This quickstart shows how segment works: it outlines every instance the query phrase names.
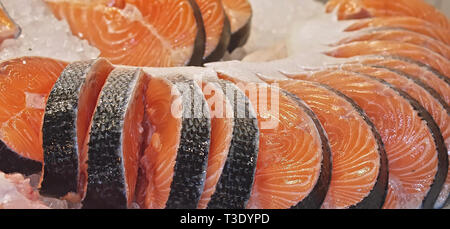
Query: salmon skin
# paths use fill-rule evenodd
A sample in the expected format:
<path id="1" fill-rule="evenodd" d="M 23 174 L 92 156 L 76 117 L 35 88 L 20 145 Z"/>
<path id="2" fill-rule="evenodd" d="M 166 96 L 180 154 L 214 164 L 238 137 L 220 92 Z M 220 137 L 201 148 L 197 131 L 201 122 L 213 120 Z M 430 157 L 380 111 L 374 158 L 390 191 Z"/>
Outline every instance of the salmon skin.
<path id="1" fill-rule="evenodd" d="M 218 69 L 219 78 L 233 82 L 243 91 L 249 99 L 253 108 L 257 112 L 258 124 L 260 133 L 259 148 L 255 179 L 251 195 L 246 208 L 251 209 L 277 209 L 304 208 L 309 209 L 320 208 L 328 190 L 331 176 L 331 156 L 330 147 L 322 126 L 310 108 L 297 97 L 290 93 L 266 84 L 258 84 L 245 82 Z M 293 138 L 298 139 L 291 143 Z M 275 191 L 276 188 L 284 191 Z"/>
<path id="2" fill-rule="evenodd" d="M 183 117 L 180 145 L 177 156 L 174 172 L 174 177 L 171 185 L 171 189 L 166 208 L 196 208 L 201 195 L 205 180 L 208 154 L 209 150 L 211 125 L 209 110 L 202 94 L 196 94 L 200 91 L 195 89 L 195 82 L 190 80 L 180 78 L 171 80 L 174 84 L 182 93 Z M 198 107 L 203 108 L 200 116 L 194 115 Z M 194 103 L 188 95 L 193 95 L 198 98 L 202 98 L 200 102 L 194 98 Z"/>
<path id="3" fill-rule="evenodd" d="M 432 68 L 448 78 L 450 75 L 450 61 L 444 57 L 428 49 L 415 45 L 405 43 L 390 41 L 364 41 L 362 42 L 355 42 L 340 46 L 326 53 L 329 56 L 340 58 L 346 58 L 358 56 L 371 55 L 380 55 L 395 56 L 410 59 L 414 61 L 419 62 Z"/>
<path id="4" fill-rule="evenodd" d="M 442 99 L 437 92 L 420 81 L 413 78 L 406 74 L 393 70 L 389 71 L 389 70 L 358 66 L 352 66 L 344 67 L 344 69 L 350 70 L 370 75 L 384 80 L 407 93 L 416 100 L 428 111 L 436 122 L 444 139 L 445 144 L 447 151 L 450 149 L 450 110 L 448 105 Z M 448 191 L 449 180 L 448 177 L 441 192 L 444 196 L 448 195 Z M 441 207 L 446 198 L 440 197 L 441 200 L 436 202 L 436 207 Z"/>
<path id="5" fill-rule="evenodd" d="M 194 0 L 153 1 L 139 0 L 124 0 L 120 1 L 98 0 L 87 1 L 79 0 L 66 1 L 62 0 L 45 0 L 56 17 L 61 20 L 65 19 L 68 23 L 73 34 L 81 39 L 84 39 L 101 51 L 100 56 L 106 58 L 114 64 L 140 66 L 168 67 L 190 65 L 202 65 L 205 46 L 205 32 L 200 11 Z"/>
<path id="6" fill-rule="evenodd" d="M 231 36 L 229 45 L 228 50 L 231 54 L 236 48 L 243 46 L 248 40 L 250 36 L 252 16 L 253 12 L 250 3 L 246 0 L 221 0 L 223 4 L 226 14 L 230 22 L 231 30 Z"/>
<path id="7" fill-rule="evenodd" d="M 125 208 L 130 207 L 134 200 L 134 196 L 138 173 L 138 160 L 143 140 L 143 129 L 142 124 L 144 117 L 144 94 L 147 83 L 147 76 L 139 69 L 128 69 L 116 68 L 109 75 L 99 97 L 98 104 L 92 119 L 92 126 L 90 130 L 89 148 L 87 161 L 88 165 L 87 171 L 88 179 L 86 195 L 83 201 L 83 208 Z"/>
<path id="8" fill-rule="evenodd" d="M 357 105 L 352 100 L 341 93 L 327 86 L 306 81 L 290 80 L 275 81 L 282 88 L 296 95 L 304 101 L 313 111 L 319 118 L 327 134 L 330 143 L 333 161 L 331 166 L 333 166 L 330 187 L 322 207 L 331 209 L 342 208 L 363 208 L 378 209 L 382 207 L 387 193 L 388 183 L 388 171 L 387 158 L 381 137 L 373 124 L 361 108 Z M 364 140 L 352 139 L 355 135 Z M 364 172 L 360 172 L 362 167 L 368 168 Z"/>
<path id="9" fill-rule="evenodd" d="M 389 163 L 389 185 L 387 197 L 383 208 L 429 208 L 433 206 L 444 182 L 448 167 L 447 151 L 441 134 L 437 125 L 429 113 L 416 101 L 410 96 L 386 83 L 370 77 L 343 71 L 333 70 L 317 72 L 310 74 L 301 74 L 289 77 L 297 79 L 309 80 L 323 83 L 340 91 L 355 101 L 365 111 L 379 131 L 384 143 Z M 408 132 L 403 131 L 405 124 L 409 125 Z M 423 188 L 418 188 L 415 184 L 419 184 Z M 411 120 L 407 123 L 401 120 Z M 417 146 L 411 149 L 411 145 Z"/>
<path id="10" fill-rule="evenodd" d="M 398 71 L 402 73 L 406 74 L 411 77 L 430 87 L 438 93 L 442 99 L 446 102 L 447 106 L 450 104 L 450 82 L 449 78 L 441 74 L 435 70 L 425 65 L 409 59 L 390 56 L 389 57 L 377 56 L 369 56 L 365 57 L 361 57 L 358 62 L 363 64 L 372 66 L 385 68 L 391 70 Z"/>
<path id="11" fill-rule="evenodd" d="M 99 59 L 90 61 L 72 63 L 66 68 L 57 81 L 50 94 L 46 107 L 43 126 L 44 170 L 40 191 L 41 195 L 51 196 L 59 198 L 65 196 L 70 193 L 80 195 L 79 200 L 84 195 L 85 187 L 79 187 L 80 182 L 86 185 L 86 171 L 81 171 L 85 166 L 81 165 L 87 163 L 83 160 L 87 152 L 85 139 L 88 134 L 91 119 L 95 109 L 98 96 L 107 77 L 113 69 L 112 65 L 104 59 Z"/>
<path id="12" fill-rule="evenodd" d="M 331 0 L 327 2 L 326 11 L 329 13 L 336 11 L 339 19 L 359 19 L 371 17 L 400 16 L 408 16 L 420 18 L 434 24 L 446 29 L 450 29 L 450 24 L 446 16 L 435 8 L 422 0 L 396 0 L 394 1 L 390 0 Z"/>
<path id="13" fill-rule="evenodd" d="M 158 209 L 194 209 L 198 206 L 205 183 L 211 136 L 211 121 L 209 108 L 200 88 L 195 81 L 178 74 L 169 76 L 162 72 L 145 70 L 151 77 L 146 94 L 146 121 L 145 127 L 147 134 L 145 150 L 140 160 L 140 175 L 137 191 L 137 202 L 141 208 Z"/>
<path id="14" fill-rule="evenodd" d="M 341 40 L 332 46 L 347 44 L 352 42 L 363 41 L 375 41 L 379 40 L 386 41 L 393 41 L 404 42 L 424 47 L 441 55 L 450 60 L 450 47 L 446 44 L 438 40 L 429 37 L 422 34 L 406 30 L 398 29 L 370 29 Z"/>
<path id="15" fill-rule="evenodd" d="M 222 58 L 227 50 L 228 46 L 230 42 L 231 33 L 231 29 L 229 20 L 225 13 L 221 0 L 195 0 L 198 6 L 202 15 L 206 36 L 206 45 L 203 59 L 205 63 L 209 62 L 218 61 Z"/>
<path id="16" fill-rule="evenodd" d="M 0 171 L 7 173 L 20 173 L 26 175 L 38 173 L 42 170 L 43 155 L 42 144 L 42 134 L 41 130 L 46 102 L 51 90 L 67 63 L 47 58 L 39 57 L 24 57 L 13 59 L 0 62 L 0 85 L 2 85 L 0 92 L 0 125 Z"/>
<path id="17" fill-rule="evenodd" d="M 207 208 L 212 209 L 241 209 L 245 208 L 248 202 L 254 182 L 259 145 L 259 132 L 256 114 L 251 105 L 249 100 L 241 90 L 233 84 L 226 81 L 219 82 L 221 88 L 224 92 L 226 97 L 232 105 L 234 123 L 231 143 L 226 161 L 215 191 L 208 203 Z"/>
<path id="18" fill-rule="evenodd" d="M 363 20 L 359 20 L 354 23 L 344 30 L 348 32 L 355 31 L 368 28 L 392 28 L 403 29 L 419 33 L 437 40 L 441 41 L 446 44 L 450 46 L 450 29 L 446 29 L 436 26 L 432 23 L 417 18 L 411 17 L 382 17 L 378 18 L 375 18 Z"/>
<path id="19" fill-rule="evenodd" d="M 14 22 L 9 15 L 2 3 L 0 1 L 0 44 L 6 39 L 13 38 L 17 38 L 19 37 L 21 33 L 21 29 L 19 25 Z"/>

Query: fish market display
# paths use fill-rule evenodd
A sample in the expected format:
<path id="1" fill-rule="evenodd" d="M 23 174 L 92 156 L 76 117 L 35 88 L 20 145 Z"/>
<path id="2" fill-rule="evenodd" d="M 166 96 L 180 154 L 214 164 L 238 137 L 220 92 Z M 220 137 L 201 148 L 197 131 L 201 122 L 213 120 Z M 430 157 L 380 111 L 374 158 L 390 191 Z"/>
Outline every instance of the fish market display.
<path id="1" fill-rule="evenodd" d="M 31 209 L 369 209 L 437 209 L 450 207 L 449 149 L 450 145 L 450 22 L 446 15 L 423 0 L 330 0 L 324 4 L 311 0 L 281 0 L 272 8 L 270 0 L 0 0 L 0 209 L 26 208 Z"/>

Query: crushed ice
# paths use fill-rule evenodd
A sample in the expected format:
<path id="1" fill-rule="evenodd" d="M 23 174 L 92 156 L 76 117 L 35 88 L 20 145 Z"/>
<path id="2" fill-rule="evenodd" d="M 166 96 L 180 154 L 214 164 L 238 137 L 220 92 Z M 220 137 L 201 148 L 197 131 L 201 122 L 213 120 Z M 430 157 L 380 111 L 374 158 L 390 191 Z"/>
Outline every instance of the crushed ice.
<path id="1" fill-rule="evenodd" d="M 72 34 L 68 25 L 64 20 L 58 21 L 53 15 L 42 0 L 1 0 L 6 9 L 12 18 L 22 29 L 22 33 L 18 39 L 9 39 L 4 41 L 0 47 L 0 60 L 8 59 L 25 56 L 40 56 L 53 58 L 70 62 L 73 61 L 97 58 L 100 54 L 99 50 L 89 45 L 87 41 L 80 39 Z"/>

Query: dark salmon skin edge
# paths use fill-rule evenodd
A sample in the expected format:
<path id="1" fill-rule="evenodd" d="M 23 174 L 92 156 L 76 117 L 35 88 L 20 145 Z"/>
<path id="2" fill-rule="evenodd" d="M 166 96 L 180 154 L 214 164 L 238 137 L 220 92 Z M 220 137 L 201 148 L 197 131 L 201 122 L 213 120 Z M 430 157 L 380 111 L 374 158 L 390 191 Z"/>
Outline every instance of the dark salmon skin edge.
<path id="1" fill-rule="evenodd" d="M 228 156 L 214 194 L 211 196 L 211 200 L 208 204 L 208 209 L 245 209 L 248 201 L 250 198 L 254 181 L 256 169 L 258 152 L 259 152 L 259 131 L 257 118 L 250 101 L 240 89 L 230 82 L 220 80 L 220 84 L 226 95 L 233 107 L 235 116 L 234 121 L 233 134 Z M 240 118 L 238 115 L 239 104 L 245 104 L 245 118 Z M 227 85 L 232 86 L 234 90 L 232 95 L 228 94 L 226 90 Z"/>
<path id="2" fill-rule="evenodd" d="M 378 176 L 375 184 L 369 195 L 360 202 L 355 205 L 349 207 L 349 209 L 381 209 L 385 202 L 388 190 L 389 171 L 388 168 L 388 160 L 383 141 L 381 136 L 375 126 L 362 108 L 358 105 L 352 99 L 341 92 L 329 86 L 324 84 L 320 84 L 322 87 L 326 88 L 344 99 L 356 110 L 366 123 L 370 126 L 373 136 L 374 136 L 378 146 L 378 152 L 380 156 L 380 167 Z"/>
<path id="3" fill-rule="evenodd" d="M 328 192 L 331 181 L 332 167 L 332 159 L 331 148 L 329 144 L 328 138 L 324 129 L 322 125 L 313 111 L 303 103 L 303 101 L 292 93 L 280 89 L 280 91 L 294 101 L 298 106 L 302 108 L 307 115 L 312 119 L 320 136 L 322 145 L 322 159 L 320 175 L 316 184 L 310 194 L 306 197 L 300 202 L 296 205 L 291 208 L 293 209 L 319 209 L 322 205 L 325 199 Z"/>
<path id="4" fill-rule="evenodd" d="M 206 100 L 197 84 L 193 80 L 181 79 L 171 80 L 176 85 L 181 92 L 182 90 L 177 83 L 188 85 L 189 89 L 183 93 L 189 93 L 190 96 L 182 95 L 184 112 L 189 108 L 193 115 L 196 109 L 202 109 L 202 117 L 198 117 L 182 118 L 182 122 L 181 137 L 174 170 L 173 180 L 171 184 L 169 197 L 165 207 L 168 209 L 196 209 L 200 200 L 206 178 L 206 174 L 209 150 L 210 146 L 211 128 L 211 122 L 209 110 Z M 202 108 L 197 108 L 191 99 L 202 102 Z"/>
<path id="5" fill-rule="evenodd" d="M 436 145 L 436 149 L 438 158 L 438 169 L 433 183 L 430 188 L 430 190 L 422 202 L 421 208 L 426 209 L 433 209 L 435 203 L 445 182 L 447 176 L 448 170 L 448 153 L 446 145 L 443 137 L 438 126 L 435 121 L 430 114 L 418 101 L 413 98 L 407 93 L 397 88 L 385 81 L 369 75 L 363 74 L 359 74 L 372 79 L 382 83 L 387 86 L 393 90 L 398 94 L 409 102 L 415 111 L 417 111 L 421 119 L 426 122 L 428 128 L 432 135 Z"/>
<path id="6" fill-rule="evenodd" d="M 7 146 L 4 142 L 0 140 L 0 171 L 8 174 L 15 173 L 20 173 L 26 176 L 39 173 L 42 171 L 42 162 L 32 160 L 21 156 L 7 147 Z"/>
<path id="7" fill-rule="evenodd" d="M 78 147 L 73 140 L 77 138 L 77 134 L 74 122 L 77 118 L 74 112 L 68 112 L 67 109 L 78 109 L 78 98 L 77 89 L 83 84 L 84 80 L 81 76 L 85 74 L 85 70 L 93 67 L 93 61 L 75 63 L 68 65 L 56 82 L 49 96 L 46 106 L 42 130 L 43 134 L 44 164 L 44 171 L 40 191 L 41 195 L 59 198 L 64 196 L 70 192 L 77 193 L 79 165 L 78 167 Z"/>
<path id="8" fill-rule="evenodd" d="M 113 76 L 114 72 L 110 74 L 102 91 L 93 119 L 89 144 L 88 161 L 88 180 L 86 196 L 83 202 L 83 209 L 124 209 L 128 207 L 126 188 L 125 168 L 123 168 L 123 158 L 121 141 L 124 121 L 129 103 L 123 102 L 123 98 L 127 98 L 132 95 L 133 87 L 133 81 L 138 81 L 136 71 L 130 70 L 125 72 L 118 72 Z"/>
<path id="9" fill-rule="evenodd" d="M 197 26 L 197 33 L 194 44 L 192 56 L 187 65 L 190 66 L 202 66 L 203 64 L 203 57 L 205 52 L 206 40 L 206 33 L 204 25 L 204 23 L 200 9 L 195 1 L 196 0 L 188 0 L 194 12 L 195 17 Z"/>
<path id="10" fill-rule="evenodd" d="M 230 22 L 224 11 L 225 18 L 224 16 L 224 25 L 219 43 L 211 54 L 203 60 L 206 63 L 220 61 L 224 56 L 230 43 L 231 37 L 231 27 Z"/>
<path id="11" fill-rule="evenodd" d="M 246 24 L 241 28 L 237 31 L 231 35 L 230 42 L 228 47 L 228 51 L 231 53 L 236 49 L 245 45 L 247 42 L 250 36 L 251 32 L 252 16 L 251 16 Z"/>

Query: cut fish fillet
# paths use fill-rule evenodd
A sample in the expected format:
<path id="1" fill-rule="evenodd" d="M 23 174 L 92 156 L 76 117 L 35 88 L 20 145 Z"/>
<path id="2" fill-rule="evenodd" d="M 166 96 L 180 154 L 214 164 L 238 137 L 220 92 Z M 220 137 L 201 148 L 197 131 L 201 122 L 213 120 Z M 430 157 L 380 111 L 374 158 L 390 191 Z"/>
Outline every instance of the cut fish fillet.
<path id="1" fill-rule="evenodd" d="M 98 103 L 93 116 L 90 134 L 88 156 L 88 166 L 87 170 L 88 180 L 85 198 L 83 201 L 83 208 L 125 208 L 130 207 L 135 198 L 135 189 L 137 181 L 138 171 L 138 162 L 143 140 L 144 98 L 148 78 L 140 69 L 132 69 L 116 68 L 109 75 L 99 97 Z"/>
<path id="2" fill-rule="evenodd" d="M 347 97 L 340 93 L 324 85 L 306 81 L 292 80 L 276 81 L 276 83 L 282 88 L 296 95 L 304 101 L 313 111 L 317 115 L 323 126 L 328 136 L 331 148 L 333 161 L 332 177 L 329 191 L 322 207 L 331 209 L 354 208 L 366 208 L 377 209 L 382 207 L 387 193 L 388 183 L 388 172 L 387 159 L 383 144 L 381 137 L 369 119 L 361 109 L 352 101 Z"/>
<path id="3" fill-rule="evenodd" d="M 341 45 L 359 41 L 378 41 L 376 40 L 385 41 L 395 41 L 408 43 L 420 46 L 431 50 L 443 56 L 448 59 L 450 59 L 450 47 L 444 43 L 438 40 L 433 39 L 427 36 L 414 32 L 405 30 L 397 29 L 376 29 L 362 32 L 356 35 L 351 36 L 340 41 L 333 45 Z"/>
<path id="4" fill-rule="evenodd" d="M 15 23 L 8 14 L 2 3 L 0 1 L 0 44 L 6 39 L 19 37 L 21 30 L 20 26 Z"/>
<path id="5" fill-rule="evenodd" d="M 444 57 L 428 49 L 415 45 L 405 43 L 389 41 L 365 41 L 363 42 L 355 42 L 338 47 L 333 50 L 325 53 L 328 55 L 339 58 L 346 58 L 367 55 L 376 55 L 395 56 L 412 59 L 413 60 L 429 66 L 435 69 L 445 76 L 450 77 L 450 61 Z"/>
<path id="6" fill-rule="evenodd" d="M 198 205 L 205 183 L 211 134 L 211 123 L 209 109 L 200 87 L 194 82 L 178 75 L 164 78 L 156 72 L 146 70 L 152 77 L 148 85 L 146 96 L 146 124 L 148 131 L 147 145 L 144 153 L 140 160 L 140 177 L 137 192 L 137 202 L 143 208 L 157 209 L 172 208 L 195 209 Z"/>
<path id="7" fill-rule="evenodd" d="M 202 14 L 202 16 L 206 34 L 206 44 L 204 56 L 204 62 L 219 61 L 224 55 L 227 50 L 230 41 L 231 31 L 230 23 L 225 13 L 221 0 L 196 0 L 198 6 Z"/>
<path id="8" fill-rule="evenodd" d="M 416 208 L 423 207 L 428 208 L 433 206 L 444 182 L 448 167 L 447 149 L 438 127 L 429 113 L 407 94 L 397 90 L 387 84 L 372 78 L 354 73 L 336 70 L 315 72 L 311 74 L 301 74 L 289 77 L 323 83 L 340 91 L 355 101 L 368 115 L 382 136 L 389 162 L 389 185 L 387 197 L 383 208 Z"/>
<path id="9" fill-rule="evenodd" d="M 358 19 L 370 17 L 399 16 L 408 16 L 420 18 L 443 28 L 450 29 L 450 24 L 446 16 L 435 8 L 422 0 L 329 0 L 326 6 L 326 11 L 329 13 L 337 10 L 338 18 L 341 19 Z"/>
<path id="10" fill-rule="evenodd" d="M 73 34 L 87 41 L 101 51 L 101 56 L 106 58 L 115 64 L 141 66 L 168 66 L 201 65 L 205 43 L 205 35 L 200 13 L 193 0 L 154 1 L 130 0 L 113 2 L 106 0 L 85 1 L 81 0 L 45 0 L 57 18 L 67 20 Z"/>
<path id="11" fill-rule="evenodd" d="M 74 201 L 79 202 L 84 197 L 87 181 L 87 156 L 90 126 L 92 117 L 96 108 L 99 95 L 105 82 L 107 77 L 114 68 L 107 60 L 103 59 L 89 61 L 72 63 L 66 68 L 57 81 L 50 94 L 46 107 L 43 126 L 44 170 L 40 191 L 41 195 L 52 196 L 59 198 L 71 194 Z"/>
<path id="12" fill-rule="evenodd" d="M 331 154 L 327 138 L 320 123 L 314 113 L 299 99 L 295 96 L 279 89 L 265 84 L 246 83 L 226 75 L 219 74 L 221 78 L 235 82 L 239 88 L 245 92 L 257 114 L 260 131 L 260 143 L 255 179 L 250 199 L 247 205 L 248 209 L 277 209 L 300 208 L 320 208 L 327 193 L 331 176 Z"/>
<path id="13" fill-rule="evenodd" d="M 245 208 L 250 197 L 255 175 L 257 163 L 257 157 L 259 150 L 259 133 L 257 117 L 251 105 L 249 100 L 240 89 L 233 84 L 226 81 L 219 81 L 220 86 L 224 92 L 227 99 L 232 107 L 232 112 L 234 124 L 231 142 L 227 158 L 214 193 L 211 198 L 207 208 L 218 209 L 241 209 Z"/>
<path id="14" fill-rule="evenodd" d="M 246 0 L 221 0 L 223 4 L 224 9 L 228 18 L 230 22 L 231 28 L 231 36 L 230 43 L 228 49 L 230 53 L 237 48 L 243 46 L 247 41 L 250 35 L 252 15 L 253 13 L 250 3 Z"/>
<path id="15" fill-rule="evenodd" d="M 362 57 L 358 62 L 364 64 L 378 67 L 382 67 L 393 70 L 399 71 L 408 75 L 418 80 L 427 85 L 436 91 L 449 106 L 450 104 L 450 80 L 446 77 L 436 71 L 433 70 L 426 66 L 420 65 L 416 62 L 406 59 L 390 57 Z"/>
<path id="16" fill-rule="evenodd" d="M 381 18 L 376 18 L 361 20 L 359 20 L 344 30 L 348 32 L 359 30 L 366 28 L 393 28 L 409 30 L 415 32 L 422 34 L 443 42 L 444 43 L 450 46 L 450 29 L 447 29 L 436 26 L 432 23 L 417 18 L 411 17 L 379 17 Z"/>
<path id="17" fill-rule="evenodd" d="M 51 90 L 67 63 L 51 59 L 38 57 L 24 57 L 0 62 L 0 127 L 0 171 L 7 173 L 19 172 L 23 174 L 28 175 L 40 172 L 42 168 L 43 157 L 42 140 L 42 132 L 41 132 L 46 102 Z"/>
<path id="18" fill-rule="evenodd" d="M 349 67 L 344 67 L 344 69 L 370 75 L 384 80 L 407 93 L 416 100 L 428 111 L 436 122 L 444 139 L 447 150 L 450 149 L 450 117 L 449 115 L 450 111 L 445 102 L 441 101 L 440 96 L 435 97 L 437 93 L 433 91 L 420 81 L 415 80 L 407 75 L 398 72 L 394 72 L 384 69 L 370 67 L 356 66 L 347 66 Z M 448 183 L 449 179 L 447 177 L 442 193 L 448 196 L 450 183 Z M 444 203 L 438 203 L 441 207 Z"/>
<path id="19" fill-rule="evenodd" d="M 201 82 L 199 83 L 209 107 L 211 114 L 211 139 L 210 148 L 208 156 L 208 164 L 205 185 L 197 208 L 204 209 L 207 207 L 210 200 L 215 191 L 227 159 L 232 140 L 234 124 L 233 118 L 233 109 L 229 101 L 228 101 L 219 84 L 211 82 Z M 228 112 L 232 112 L 231 116 Z"/>

